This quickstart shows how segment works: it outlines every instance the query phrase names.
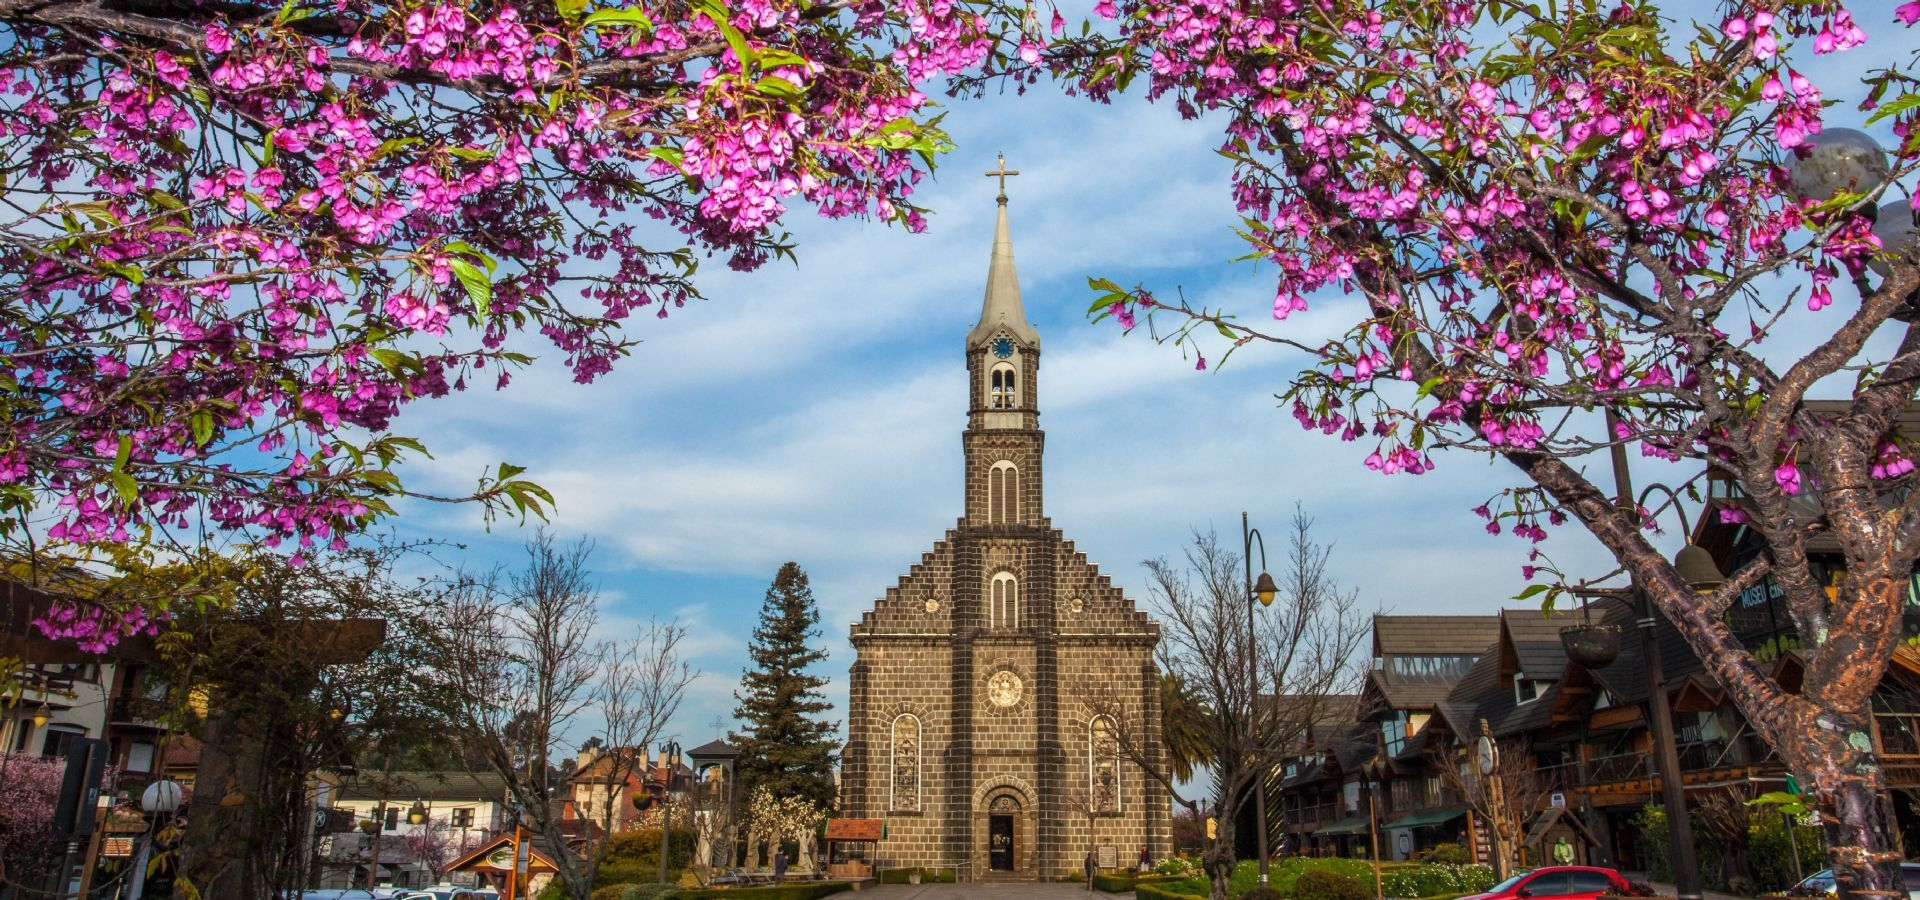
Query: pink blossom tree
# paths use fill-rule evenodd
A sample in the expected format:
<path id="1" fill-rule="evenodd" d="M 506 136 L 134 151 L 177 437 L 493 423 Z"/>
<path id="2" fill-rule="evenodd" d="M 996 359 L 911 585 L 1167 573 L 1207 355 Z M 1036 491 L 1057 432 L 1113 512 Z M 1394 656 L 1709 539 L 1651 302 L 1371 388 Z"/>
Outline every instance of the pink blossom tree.
<path id="1" fill-rule="evenodd" d="M 1480 509 L 1490 532 L 1510 531 L 1533 543 L 1526 574 L 1549 580 L 1528 593 L 1553 595 L 1568 585 L 1537 546 L 1549 526 L 1573 518 L 1595 535 L 1658 606 L 1818 802 L 1845 895 L 1902 890 L 1897 860 L 1874 799 L 1884 780 L 1872 750 L 1869 699 L 1901 637 L 1901 617 L 1920 544 L 1920 492 L 1913 491 L 1913 440 L 1894 427 L 1920 380 L 1912 187 L 1918 162 L 1915 2 L 1875 8 L 1870 22 L 1827 0 L 1670 4 L 1316 0 L 1100 0 L 1109 33 L 1058 41 L 1027 56 L 1063 71 L 1096 100 L 1141 80 L 1150 96 L 1223 122 L 1244 236 L 1278 271 L 1269 326 L 1096 279 L 1093 315 L 1128 327 L 1159 314 L 1155 336 L 1219 358 L 1251 342 L 1289 347 L 1309 360 L 1282 395 L 1304 428 L 1364 443 L 1368 469 L 1407 476 L 1433 471 L 1439 447 L 1508 461 L 1517 486 Z M 1710 593 L 1696 595 L 1649 539 L 1656 514 L 1590 480 L 1585 462 L 1630 445 L 1653 457 L 1694 463 L 1744 496 L 1740 511 L 1769 548 Z M 1768 577 L 1784 592 L 1804 647 L 1805 684 L 1790 691 L 1731 634 L 1721 615 L 1741 592 Z M 1291 338 L 1283 321 L 1312 301 L 1350 312 L 1351 327 L 1331 341 Z M 1815 59 L 1872 44 L 1891 67 L 1821 84 L 1808 74 Z M 1890 152 L 1823 124 L 1843 91 Z M 1839 544 L 1846 573 L 1831 593 L 1808 547 L 1818 539 Z M 1809 408 L 1812 396 L 1845 398 L 1833 408 Z"/>
<path id="2" fill-rule="evenodd" d="M 780 221 L 796 202 L 829 217 L 871 216 L 922 227 L 911 192 L 947 142 L 917 85 L 987 60 L 1000 43 L 986 5 L 920 0 L 821 4 L 791 0 L 628 4 L 589 0 L 189 2 L 0 0 L 0 125 L 8 179 L 0 223 L 0 487 L 0 540 L 51 562 L 101 558 L 137 574 L 149 548 L 230 532 L 301 554 L 334 545 L 389 513 L 405 489 L 396 468 L 426 447 L 390 429 L 407 403 L 480 384 L 502 385 L 531 359 L 533 332 L 584 382 L 602 374 L 635 343 L 626 323 L 641 312 L 664 318 L 698 296 L 694 275 L 703 256 L 746 270 L 793 252 Z M 107 584 L 95 602 L 65 605 L 41 621 L 48 633 L 102 649 L 124 634 L 151 630 L 169 598 L 142 585 Z M 466 496 L 494 513 L 539 514 L 552 498 L 504 463 Z"/>
<path id="3" fill-rule="evenodd" d="M 60 850 L 51 830 L 64 769 L 64 761 L 21 754 L 0 754 L 0 883 L 29 883 Z"/>
<path id="4" fill-rule="evenodd" d="M 445 877 L 447 865 L 474 847 L 470 829 L 452 827 L 446 817 L 431 818 L 413 829 L 403 838 L 408 855 L 427 870 L 431 883 L 437 883 Z"/>

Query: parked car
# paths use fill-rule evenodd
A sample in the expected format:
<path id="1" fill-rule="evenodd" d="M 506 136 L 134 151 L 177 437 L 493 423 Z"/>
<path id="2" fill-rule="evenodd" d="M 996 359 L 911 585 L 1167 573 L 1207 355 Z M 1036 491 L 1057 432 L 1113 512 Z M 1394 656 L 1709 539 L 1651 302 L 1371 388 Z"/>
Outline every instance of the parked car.
<path id="1" fill-rule="evenodd" d="M 1603 894 L 1627 896 L 1653 896 L 1653 891 L 1645 886 L 1630 882 L 1613 869 L 1582 866 L 1552 866 L 1532 870 L 1515 875 L 1495 885 L 1486 892 L 1465 897 L 1460 900 L 1593 900 Z"/>
<path id="2" fill-rule="evenodd" d="M 1837 887 L 1832 869 L 1826 869 L 1809 876 L 1784 892 L 1791 897 L 1823 897 L 1837 894 Z M 1902 869 L 1910 900 L 1920 900 L 1920 862 L 1902 862 Z"/>
<path id="3" fill-rule="evenodd" d="M 500 894 L 492 888 L 469 888 L 446 885 L 439 885 L 419 889 L 402 894 L 395 900 L 500 900 Z"/>

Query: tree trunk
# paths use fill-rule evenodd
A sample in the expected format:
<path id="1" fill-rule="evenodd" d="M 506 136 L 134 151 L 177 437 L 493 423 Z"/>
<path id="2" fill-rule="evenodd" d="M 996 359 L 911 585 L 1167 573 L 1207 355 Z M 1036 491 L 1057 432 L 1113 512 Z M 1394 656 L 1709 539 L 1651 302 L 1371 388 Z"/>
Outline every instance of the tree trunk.
<path id="1" fill-rule="evenodd" d="M 1851 900 L 1855 897 L 1904 900 L 1907 895 L 1898 852 L 1894 847 L 1880 808 L 1878 774 L 1871 766 L 1861 766 L 1872 773 L 1843 775 L 1839 783 L 1830 788 L 1816 783 L 1816 794 L 1822 798 L 1823 822 L 1841 900 Z"/>
<path id="2" fill-rule="evenodd" d="M 1907 895 L 1898 852 L 1880 802 L 1882 775 L 1872 751 L 1871 724 L 1866 714 L 1842 715 L 1822 712 L 1804 725 L 1796 739 L 1774 743 L 1791 771 L 1805 774 L 1821 819 L 1841 900 L 1905 900 Z"/>
<path id="3" fill-rule="evenodd" d="M 1203 865 L 1211 880 L 1210 900 L 1227 900 L 1231 877 L 1236 861 L 1234 850 L 1234 836 L 1229 817 L 1222 816 L 1219 822 L 1216 839 L 1203 856 Z"/>

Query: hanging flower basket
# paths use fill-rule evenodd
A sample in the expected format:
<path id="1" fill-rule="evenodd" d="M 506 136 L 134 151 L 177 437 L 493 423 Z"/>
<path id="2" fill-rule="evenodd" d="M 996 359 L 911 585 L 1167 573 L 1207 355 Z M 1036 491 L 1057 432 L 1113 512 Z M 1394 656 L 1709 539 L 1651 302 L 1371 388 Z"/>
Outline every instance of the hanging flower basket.
<path id="1" fill-rule="evenodd" d="M 1563 627 L 1560 632 L 1561 640 L 1570 659 L 1586 668 L 1599 668 L 1607 666 L 1617 659 L 1621 651 L 1621 629 L 1615 625 L 1587 623 Z"/>

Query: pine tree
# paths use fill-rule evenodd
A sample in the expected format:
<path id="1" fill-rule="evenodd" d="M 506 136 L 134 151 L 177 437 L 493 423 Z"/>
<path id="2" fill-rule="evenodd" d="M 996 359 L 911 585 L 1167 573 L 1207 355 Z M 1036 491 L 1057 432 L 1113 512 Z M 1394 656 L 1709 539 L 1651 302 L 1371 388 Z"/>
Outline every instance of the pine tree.
<path id="1" fill-rule="evenodd" d="M 767 591 L 750 647 L 752 666 L 744 672 L 735 715 L 744 728 L 729 738 L 740 751 L 738 769 L 742 796 L 751 796 L 755 789 L 764 785 L 780 797 L 800 796 L 829 809 L 834 799 L 833 770 L 839 723 L 814 718 L 832 708 L 819 692 L 828 679 L 806 673 L 807 667 L 828 657 L 826 651 L 809 646 L 809 641 L 819 637 L 818 616 L 805 571 L 792 561 L 783 565 Z"/>

